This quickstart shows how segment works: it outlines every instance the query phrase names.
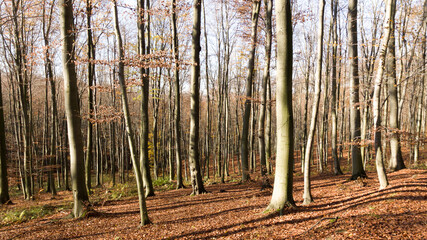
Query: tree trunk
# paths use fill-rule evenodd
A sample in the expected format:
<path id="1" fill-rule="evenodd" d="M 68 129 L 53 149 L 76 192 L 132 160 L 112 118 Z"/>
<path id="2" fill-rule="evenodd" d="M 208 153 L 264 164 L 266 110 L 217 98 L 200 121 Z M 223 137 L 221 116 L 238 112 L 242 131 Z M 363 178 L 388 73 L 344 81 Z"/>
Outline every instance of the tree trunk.
<path id="1" fill-rule="evenodd" d="M 142 169 L 143 181 L 145 188 L 145 197 L 154 196 L 154 190 L 151 177 L 149 163 L 148 146 L 149 138 L 148 140 L 149 129 L 149 115 L 148 111 L 149 97 L 149 73 L 148 69 L 145 65 L 145 57 L 146 53 L 145 34 L 145 15 L 144 0 L 138 0 L 138 52 L 140 60 L 140 77 L 142 81 L 142 93 L 141 110 L 142 118 L 141 125 L 140 148 L 140 162 Z"/>
<path id="2" fill-rule="evenodd" d="M 343 174 L 340 167 L 340 160 L 338 156 L 337 145 L 337 108 L 338 104 L 337 99 L 337 74 L 338 42 L 338 31 L 337 23 L 338 5 L 338 0 L 333 0 L 331 4 L 331 9 L 333 17 L 333 26 L 332 24 L 333 32 L 333 38 L 332 61 L 332 90 L 331 88 L 332 94 L 331 112 L 332 130 L 331 137 L 332 137 L 331 141 L 332 149 L 332 155 L 334 163 L 334 175 L 341 175 Z"/>
<path id="3" fill-rule="evenodd" d="M 386 0 L 386 18 L 384 22 L 384 30 L 383 37 L 380 44 L 379 54 L 379 63 L 377 72 L 374 83 L 373 105 L 374 133 L 374 141 L 376 157 L 376 164 L 377 172 L 380 184 L 380 189 L 383 189 L 388 186 L 388 182 L 385 170 L 383 159 L 383 152 L 381 146 L 381 117 L 380 100 L 382 79 L 385 65 L 387 50 L 389 43 L 392 25 L 394 25 L 394 9 L 396 4 L 395 0 Z"/>
<path id="4" fill-rule="evenodd" d="M 77 78 L 75 67 L 74 47 L 75 35 L 73 12 L 73 4 L 72 0 L 61 0 L 59 4 L 61 11 L 61 34 L 63 45 L 62 60 L 63 64 L 64 84 L 65 107 L 67 120 L 71 170 L 72 180 L 72 185 L 74 204 L 73 213 L 76 218 L 83 216 L 85 213 L 83 207 L 88 200 L 88 196 L 85 181 L 84 157 L 83 146 L 83 139 L 81 129 L 81 122 L 79 101 L 78 97 Z"/>
<path id="5" fill-rule="evenodd" d="M 251 39 L 251 48 L 249 56 L 246 85 L 246 93 L 245 108 L 243 120 L 243 126 L 241 140 L 241 150 L 242 172 L 242 181 L 246 181 L 249 180 L 248 157 L 248 145 L 249 125 L 251 109 L 252 86 L 253 84 L 253 74 L 255 59 L 257 32 L 258 19 L 260 7 L 260 1 L 253 0 L 252 9 L 252 16 Z"/>
<path id="6" fill-rule="evenodd" d="M 207 98 L 206 127 L 206 154 L 205 159 L 206 173 L 205 173 L 207 178 L 209 178 L 209 164 L 210 156 L 211 128 L 210 105 L 210 101 L 209 80 L 209 65 L 208 44 L 208 39 L 207 34 L 206 19 L 205 4 L 205 0 L 202 0 L 203 7 L 204 27 L 205 50 L 205 58 L 206 80 L 206 92 Z"/>
<path id="7" fill-rule="evenodd" d="M 416 122 L 415 142 L 414 151 L 414 164 L 416 165 L 418 164 L 419 156 L 419 151 L 421 132 L 422 111 L 423 107 L 424 93 L 425 88 L 426 62 L 426 44 L 427 22 L 427 0 L 425 0 L 423 14 L 424 14 L 423 19 L 423 36 L 424 40 L 422 45 L 423 47 L 422 60 L 421 58 L 422 64 L 422 74 L 420 86 L 420 99 L 418 105 L 418 110 Z"/>
<path id="8" fill-rule="evenodd" d="M 348 9 L 348 32 L 349 44 L 348 48 L 350 61 L 350 114 L 351 149 L 352 169 L 352 174 L 351 179 L 354 180 L 360 177 L 365 178 L 366 174 L 364 170 L 361 156 L 360 143 L 360 119 L 359 96 L 359 85 L 358 62 L 358 54 L 357 31 L 357 0 L 349 0 Z"/>
<path id="9" fill-rule="evenodd" d="M 174 175 L 175 169 L 174 171 L 173 156 L 173 152 L 172 143 L 173 145 L 174 131 L 172 134 L 172 132 L 174 128 L 173 120 L 173 109 L 174 111 L 172 104 L 172 81 L 170 81 L 169 84 L 169 122 L 169 136 L 167 141 L 168 141 L 168 155 L 169 175 L 169 181 L 171 181 L 174 179 Z M 170 71 L 168 71 L 168 76 L 170 79 Z"/>
<path id="10" fill-rule="evenodd" d="M 31 184 L 32 180 L 31 171 L 31 161 L 32 163 L 31 154 L 30 118 L 29 116 L 30 104 L 28 99 L 29 93 L 29 86 L 28 79 L 24 70 L 25 66 L 25 55 L 23 39 L 23 32 L 22 32 L 18 22 L 18 9 L 19 7 L 17 2 L 14 0 L 12 2 L 14 31 L 15 51 L 16 55 L 14 60 L 16 69 L 16 78 L 18 79 L 19 95 L 19 99 L 22 110 L 22 123 L 23 125 L 22 134 L 24 149 L 24 155 L 23 162 L 24 160 L 23 182 L 24 198 L 28 200 L 33 199 L 33 194 Z"/>
<path id="11" fill-rule="evenodd" d="M 265 140 L 265 121 L 266 107 L 267 89 L 267 85 L 270 74 L 271 47 L 272 43 L 272 28 L 271 24 L 272 12 L 272 8 L 273 0 L 264 0 L 266 11 L 265 21 L 266 23 L 266 39 L 265 50 L 266 54 L 265 61 L 265 66 L 263 74 L 262 86 L 261 99 L 261 103 L 259 113 L 258 133 L 259 143 L 260 164 L 261 174 L 262 176 L 266 175 L 267 171 Z"/>
<path id="12" fill-rule="evenodd" d="M 86 185 L 90 194 L 91 184 L 91 166 L 93 159 L 93 125 L 91 121 L 94 111 L 93 98 L 93 90 L 92 88 L 95 75 L 95 64 L 91 61 L 95 60 L 95 50 L 92 38 L 91 20 L 92 10 L 92 4 L 91 0 L 86 0 L 87 22 L 88 53 L 87 51 L 88 59 L 88 110 L 89 118 L 87 124 L 87 137 L 86 154 L 85 169 L 86 173 L 85 178 Z"/>
<path id="13" fill-rule="evenodd" d="M 267 78 L 267 92 L 266 109 L 265 138 L 265 152 L 267 173 L 271 175 L 272 170 L 271 157 L 271 110 L 271 78 Z"/>
<path id="14" fill-rule="evenodd" d="M 174 71 L 175 83 L 174 81 L 175 89 L 175 127 L 174 131 L 175 135 L 175 149 L 176 153 L 177 175 L 177 188 L 184 188 L 182 176 L 182 166 L 181 151 L 180 122 L 180 94 L 179 71 L 179 51 L 177 26 L 176 5 L 176 0 L 171 0 L 172 24 L 173 39 L 172 44 L 174 59 Z"/>
<path id="15" fill-rule="evenodd" d="M 0 204 L 5 204 L 9 202 L 10 201 L 8 185 L 7 166 L 7 154 L 6 143 L 4 115 L 4 110 L 2 96 L 2 91 L 1 72 L 0 74 Z"/>
<path id="16" fill-rule="evenodd" d="M 317 55 L 315 87 L 315 94 L 313 102 L 311 120 L 307 141 L 305 152 L 304 163 L 304 184 L 303 203 L 304 205 L 309 204 L 313 201 L 311 194 L 310 171 L 310 162 L 312 147 L 316 126 L 317 121 L 318 109 L 320 99 L 322 70 L 323 54 L 323 32 L 324 12 L 325 0 L 319 0 L 319 23 L 317 36 L 318 38 L 317 51 Z M 319 150 L 319 156 L 321 153 Z"/>
<path id="17" fill-rule="evenodd" d="M 276 162 L 275 179 L 272 197 L 268 208 L 273 210 L 280 209 L 281 213 L 285 206 L 296 206 L 292 195 L 293 187 L 293 171 L 294 163 L 293 159 L 294 148 L 292 100 L 292 67 L 293 57 L 291 9 L 290 4 L 290 0 L 276 0 L 276 21 L 277 43 L 277 77 L 276 100 L 277 132 L 277 149 Z"/>
<path id="18" fill-rule="evenodd" d="M 200 52 L 201 48 L 200 46 L 201 24 L 201 0 L 193 0 L 193 21 L 192 44 L 192 59 L 193 63 L 191 67 L 191 104 L 190 127 L 189 159 L 189 163 L 191 176 L 192 190 L 193 188 L 192 194 L 196 195 L 207 192 L 204 188 L 201 174 L 200 170 L 199 157 L 199 148 L 198 144 L 199 138 L 199 95 L 200 59 Z"/>
<path id="19" fill-rule="evenodd" d="M 130 153 L 136 180 L 137 187 L 139 200 L 140 213 L 141 225 L 145 225 L 150 223 L 148 216 L 143 185 L 143 180 L 140 166 L 140 162 L 136 160 L 134 145 L 134 136 L 130 117 L 130 113 L 128 105 L 126 86 L 124 76 L 124 57 L 122 40 L 118 21 L 117 4 L 116 0 L 114 0 L 113 10 L 114 14 L 114 24 L 115 32 L 119 54 L 119 62 L 118 64 L 119 70 L 118 74 L 121 93 L 121 97 L 124 116 L 126 131 L 128 138 Z"/>
<path id="20" fill-rule="evenodd" d="M 50 48 L 49 44 L 53 11 L 54 7 L 52 3 L 49 10 L 49 14 L 46 13 L 46 7 L 44 3 L 43 8 L 43 16 L 48 16 L 47 23 L 45 17 L 43 17 L 43 33 L 44 43 L 46 48 L 45 57 L 45 70 L 46 82 L 49 82 L 51 86 L 52 117 L 51 128 L 51 140 L 49 150 L 49 161 L 48 184 L 48 192 L 52 192 L 52 195 L 56 195 L 56 191 L 54 177 L 54 170 L 53 166 L 57 161 L 56 140 L 57 142 L 57 125 L 58 121 L 57 116 L 57 111 L 56 92 L 55 83 L 53 75 L 52 62 L 49 49 Z M 46 115 L 46 122 L 48 122 L 48 118 Z M 47 133 L 49 131 L 46 129 Z M 47 92 L 47 85 L 46 90 Z M 47 102 L 46 105 L 47 108 Z"/>
<path id="21" fill-rule="evenodd" d="M 395 39 L 395 22 L 394 18 L 396 10 L 395 2 L 391 10 L 392 24 L 390 24 L 390 36 L 386 58 L 385 66 L 386 70 L 388 90 L 388 100 L 390 112 L 389 113 L 389 125 L 392 132 L 390 138 L 390 147 L 391 153 L 389 167 L 392 171 L 396 171 L 405 168 L 405 165 L 402 156 L 400 142 L 400 136 L 399 132 L 400 128 L 398 120 L 399 113 L 398 112 L 398 96 L 397 92 L 396 69 Z"/>
<path id="22" fill-rule="evenodd" d="M 307 132 L 308 112 L 309 92 L 309 82 L 310 78 L 311 66 L 310 60 L 311 60 L 310 56 L 312 53 L 312 47 L 310 35 L 306 34 L 306 40 L 308 47 L 307 52 L 308 50 L 307 59 L 307 69 L 305 73 L 305 82 L 304 80 L 305 88 L 305 102 L 304 106 L 303 127 L 303 134 L 302 138 L 303 142 L 302 141 L 301 156 L 301 172 L 304 173 L 304 164 L 305 160 L 304 159 L 304 155 L 306 150 L 307 136 Z"/>

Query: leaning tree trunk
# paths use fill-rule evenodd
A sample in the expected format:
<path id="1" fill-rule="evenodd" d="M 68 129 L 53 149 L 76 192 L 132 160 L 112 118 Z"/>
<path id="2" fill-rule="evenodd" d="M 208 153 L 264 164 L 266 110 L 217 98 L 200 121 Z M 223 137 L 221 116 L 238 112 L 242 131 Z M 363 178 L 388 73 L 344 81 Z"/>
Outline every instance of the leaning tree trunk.
<path id="1" fill-rule="evenodd" d="M 359 96 L 359 85 L 358 62 L 357 24 L 357 0 L 349 0 L 348 9 L 348 32 L 349 44 L 348 48 L 350 61 L 350 80 L 350 127 L 352 170 L 352 174 L 351 179 L 355 180 L 359 177 L 366 177 L 366 174 L 364 170 L 361 155 L 360 144 L 359 142 L 361 133 L 360 128 L 360 119 Z"/>
<path id="2" fill-rule="evenodd" d="M 322 70 L 323 54 L 323 37 L 324 33 L 323 30 L 324 16 L 324 12 L 325 0 L 319 0 L 319 23 L 317 36 L 318 38 L 316 71 L 315 80 L 315 93 L 313 102 L 311 120 L 307 141 L 305 152 L 304 163 L 304 184 L 303 203 L 304 205 L 309 204 L 313 201 L 311 194 L 310 171 L 310 162 L 312 147 L 316 126 L 317 121 L 318 109 L 320 99 Z M 322 154 L 320 150 L 318 155 Z"/>
<path id="3" fill-rule="evenodd" d="M 141 225 L 145 225 L 150 223 L 148 216 L 143 186 L 143 180 L 140 166 L 140 162 L 136 160 L 134 145 L 134 135 L 131 122 L 130 116 L 130 112 L 128 104 L 126 85 L 124 77 L 125 77 L 124 66 L 124 61 L 123 44 L 118 21 L 117 4 L 116 0 L 114 0 L 113 10 L 114 14 L 114 24 L 115 32 L 119 55 L 119 61 L 118 66 L 119 70 L 118 75 L 121 93 L 121 97 L 127 136 L 128 138 L 129 148 L 135 176 L 137 187 L 139 201 L 140 213 Z"/>
<path id="4" fill-rule="evenodd" d="M 0 204 L 4 204 L 9 202 L 10 199 L 9 194 L 8 184 L 7 169 L 7 155 L 6 142 L 4 118 L 3 103 L 2 97 L 2 93 L 1 72 L 0 75 Z"/>
<path id="5" fill-rule="evenodd" d="M 381 146 L 381 119 L 380 102 L 381 90 L 382 78 L 384 70 L 386 58 L 387 50 L 389 42 L 391 32 L 390 28 L 394 25 L 394 9 L 396 4 L 395 0 L 386 0 L 386 18 L 384 22 L 384 30 L 383 37 L 380 44 L 379 53 L 379 63 L 377 73 L 375 77 L 374 83 L 373 106 L 374 131 L 374 140 L 376 159 L 376 167 L 379 180 L 380 184 L 380 189 L 383 189 L 388 186 L 388 182 L 385 170 L 383 159 L 383 152 Z"/>
<path id="6" fill-rule="evenodd" d="M 72 181 L 72 185 L 74 204 L 73 213 L 76 218 L 83 216 L 85 214 L 83 207 L 85 203 L 89 200 L 85 182 L 84 156 L 83 145 L 83 139 L 81 129 L 81 121 L 78 95 L 77 78 L 75 66 L 74 48 L 75 34 L 73 11 L 73 0 L 61 0 L 59 4 L 61 11 L 61 34 L 63 46 L 62 59 L 63 64 L 64 86 L 65 108 L 66 113 L 70 156 L 70 161 Z"/>
<path id="7" fill-rule="evenodd" d="M 294 163 L 293 159 L 294 148 L 292 100 L 292 65 L 293 59 L 292 32 L 292 28 L 290 0 L 276 0 L 276 21 L 277 43 L 277 77 L 276 100 L 277 134 L 277 149 L 276 162 L 275 179 L 272 197 L 268 209 L 274 210 L 278 209 L 282 210 L 286 206 L 296 206 L 292 195 L 293 187 L 293 171 Z"/>
<path id="8" fill-rule="evenodd" d="M 149 94 L 149 82 L 148 69 L 146 65 L 145 57 L 146 53 L 145 34 L 145 22 L 145 15 L 144 0 L 138 0 L 138 50 L 139 56 L 141 60 L 140 65 L 140 76 L 142 80 L 142 93 L 141 110 L 142 118 L 141 125 L 140 148 L 140 162 L 142 169 L 143 181 L 145 188 L 145 197 L 154 196 L 154 189 L 151 177 L 149 163 L 148 144 L 149 140 L 148 136 L 149 132 L 149 118 L 148 114 Z"/>
<path id="9" fill-rule="evenodd" d="M 192 59 L 193 63 L 191 69 L 191 104 L 190 127 L 189 159 L 190 172 L 191 176 L 192 190 L 193 188 L 192 194 L 198 195 L 207 191 L 204 188 L 201 174 L 200 170 L 199 157 L 199 148 L 198 144 L 199 140 L 199 113 L 200 109 L 199 102 L 199 95 L 200 59 L 200 54 L 201 16 L 201 0 L 193 0 L 193 13 L 194 11 L 193 20 L 192 45 Z"/>
<path id="10" fill-rule="evenodd" d="M 250 98 L 252 97 L 253 73 L 255 61 L 255 53 L 256 47 L 257 31 L 258 19 L 260 7 L 260 1 L 253 0 L 252 9 L 252 17 L 251 40 L 251 48 L 249 56 L 246 85 L 246 93 L 245 108 L 243 120 L 243 126 L 241 140 L 241 150 L 242 172 L 242 181 L 246 181 L 249 180 L 248 157 L 248 142 L 249 128 L 249 124 L 251 109 L 251 102 Z"/>
<path id="11" fill-rule="evenodd" d="M 177 26 L 176 5 L 176 0 L 171 0 L 172 24 L 173 39 L 172 44 L 174 59 L 174 74 L 175 82 L 174 80 L 175 90 L 175 113 L 174 117 L 175 125 L 174 133 L 175 141 L 176 160 L 177 168 L 176 170 L 177 174 L 177 188 L 183 188 L 184 186 L 182 176 L 182 166 L 181 151 L 180 122 L 180 95 L 179 72 L 179 51 Z"/>

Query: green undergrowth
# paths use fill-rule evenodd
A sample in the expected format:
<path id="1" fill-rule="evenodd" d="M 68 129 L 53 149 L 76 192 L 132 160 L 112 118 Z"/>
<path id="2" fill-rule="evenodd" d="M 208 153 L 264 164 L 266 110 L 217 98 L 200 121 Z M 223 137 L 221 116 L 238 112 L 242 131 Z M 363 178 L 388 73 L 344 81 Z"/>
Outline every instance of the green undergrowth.
<path id="1" fill-rule="evenodd" d="M 423 170 L 427 170 L 427 162 L 420 162 L 422 163 L 414 164 L 409 168 L 414 169 Z"/>
<path id="2" fill-rule="evenodd" d="M 21 223 L 29 220 L 38 218 L 54 214 L 58 212 L 64 211 L 68 211 L 72 209 L 72 203 L 55 206 L 51 205 L 38 205 L 29 207 L 21 208 L 12 208 L 5 211 L 0 211 L 0 226 L 4 226 L 12 224 Z"/>
<path id="3" fill-rule="evenodd" d="M 135 183 L 131 182 L 127 182 L 125 183 L 117 183 L 113 186 L 110 184 L 105 184 L 100 187 L 96 187 L 92 189 L 89 198 L 92 205 L 104 205 L 107 201 L 111 201 L 124 199 L 132 197 L 138 196 L 137 188 Z"/>
<path id="4" fill-rule="evenodd" d="M 153 181 L 153 185 L 155 189 L 155 190 L 160 191 L 166 191 L 175 189 L 176 185 L 175 183 L 170 181 L 169 178 L 165 177 L 166 178 L 159 178 Z"/>
<path id="5" fill-rule="evenodd" d="M 125 183 L 117 183 L 113 186 L 111 183 L 105 184 L 100 187 L 93 187 L 90 197 L 90 202 L 94 205 L 104 205 L 108 201 L 113 201 L 127 199 L 125 198 L 137 197 L 138 193 L 135 181 L 133 179 Z M 176 184 L 174 182 L 170 182 L 168 178 L 159 178 L 153 181 L 153 185 L 156 191 L 166 191 L 175 189 Z"/>

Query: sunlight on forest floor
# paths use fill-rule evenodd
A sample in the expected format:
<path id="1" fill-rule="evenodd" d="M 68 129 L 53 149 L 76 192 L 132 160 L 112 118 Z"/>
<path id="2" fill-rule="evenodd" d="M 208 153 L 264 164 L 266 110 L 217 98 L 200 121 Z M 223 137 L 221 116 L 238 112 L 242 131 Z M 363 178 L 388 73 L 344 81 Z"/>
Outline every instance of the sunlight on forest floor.
<path id="1" fill-rule="evenodd" d="M 209 193 L 198 196 L 190 196 L 191 188 L 177 190 L 163 179 L 158 180 L 156 196 L 148 198 L 147 203 L 149 214 L 153 224 L 139 228 L 139 220 L 138 201 L 132 184 L 117 184 L 114 188 L 107 184 L 99 188 L 95 188 L 91 200 L 94 212 L 82 219 L 76 220 L 69 218 L 72 197 L 70 192 L 61 191 L 54 199 L 47 193 L 39 193 L 33 202 L 24 201 L 19 197 L 12 198 L 13 205 L 2 206 L 0 214 L 3 220 L 0 229 L 0 239 L 61 239 L 66 238 L 95 239 L 179 239 L 221 238 L 230 239 L 282 239 L 286 238 L 303 239 L 357 239 L 364 238 L 427 239 L 426 227 L 427 215 L 425 204 L 427 197 L 427 169 L 406 169 L 388 174 L 391 185 L 384 190 L 378 191 L 378 181 L 375 172 L 368 172 L 369 179 L 361 181 L 348 181 L 349 175 L 335 176 L 330 174 L 314 175 L 312 179 L 312 192 L 315 202 L 308 206 L 301 206 L 302 198 L 303 179 L 299 172 L 295 174 L 294 195 L 298 208 L 285 210 L 282 216 L 277 213 L 263 213 L 271 197 L 272 189 L 261 190 L 262 179 L 253 174 L 251 183 L 239 184 L 237 178 L 229 178 L 227 183 L 220 184 L 210 180 L 205 185 Z"/>

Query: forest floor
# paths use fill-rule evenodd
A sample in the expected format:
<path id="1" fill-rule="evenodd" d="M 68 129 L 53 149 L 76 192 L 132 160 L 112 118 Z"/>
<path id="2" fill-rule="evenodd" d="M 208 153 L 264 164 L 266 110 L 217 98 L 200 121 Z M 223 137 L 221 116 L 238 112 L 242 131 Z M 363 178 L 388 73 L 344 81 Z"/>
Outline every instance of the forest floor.
<path id="1" fill-rule="evenodd" d="M 335 176 L 331 174 L 312 174 L 312 194 L 315 202 L 307 206 L 302 206 L 303 177 L 299 171 L 294 174 L 294 197 L 297 205 L 296 209 L 285 209 L 281 215 L 277 212 L 269 213 L 264 211 L 271 197 L 272 189 L 261 190 L 262 179 L 252 175 L 252 181 L 242 184 L 238 182 L 237 178 L 223 184 L 210 181 L 206 183 L 206 188 L 209 193 L 197 196 L 190 196 L 191 188 L 172 190 L 173 185 L 164 185 L 158 184 L 156 196 L 148 198 L 147 203 L 151 224 L 139 228 L 139 218 L 138 201 L 132 186 L 119 184 L 114 188 L 107 186 L 96 188 L 91 200 L 94 212 L 81 219 L 70 219 L 72 192 L 62 191 L 53 199 L 46 193 L 38 193 L 35 201 L 23 201 L 21 195 L 12 198 L 13 204 L 0 207 L 0 215 L 3 219 L 0 229 L 0 239 L 427 239 L 427 170 L 423 169 L 407 169 L 387 174 L 391 185 L 383 190 L 378 190 L 378 180 L 374 171 L 368 171 L 368 179 L 348 182 L 350 175 Z"/>

